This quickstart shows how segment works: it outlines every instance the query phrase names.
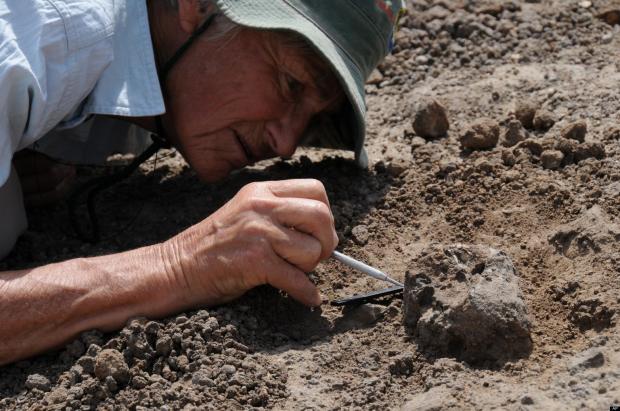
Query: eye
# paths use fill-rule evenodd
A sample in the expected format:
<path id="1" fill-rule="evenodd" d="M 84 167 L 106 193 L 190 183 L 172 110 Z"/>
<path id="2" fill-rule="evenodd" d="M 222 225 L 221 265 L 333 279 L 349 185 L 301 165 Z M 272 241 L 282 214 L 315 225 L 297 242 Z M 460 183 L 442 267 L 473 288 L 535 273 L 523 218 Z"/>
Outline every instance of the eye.
<path id="1" fill-rule="evenodd" d="M 298 97 L 301 93 L 303 91 L 304 87 L 303 83 L 298 80 L 289 74 L 287 73 L 283 73 L 283 81 L 285 84 L 286 95 L 292 98 Z"/>

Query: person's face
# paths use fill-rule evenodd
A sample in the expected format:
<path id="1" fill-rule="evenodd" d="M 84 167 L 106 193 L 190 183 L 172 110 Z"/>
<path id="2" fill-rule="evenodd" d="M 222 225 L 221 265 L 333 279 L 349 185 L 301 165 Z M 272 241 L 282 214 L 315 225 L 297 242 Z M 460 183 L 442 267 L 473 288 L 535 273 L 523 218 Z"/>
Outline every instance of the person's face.
<path id="1" fill-rule="evenodd" d="M 311 119 L 319 113 L 337 109 L 344 98 L 338 81 L 324 63 L 317 64 L 317 58 L 287 44 L 284 34 L 243 29 L 230 40 L 218 41 L 199 39 L 173 69 L 166 80 L 167 100 L 167 112 L 164 123 L 175 144 L 202 180 L 217 181 L 237 169 L 260 160 L 277 156 L 291 157 Z"/>

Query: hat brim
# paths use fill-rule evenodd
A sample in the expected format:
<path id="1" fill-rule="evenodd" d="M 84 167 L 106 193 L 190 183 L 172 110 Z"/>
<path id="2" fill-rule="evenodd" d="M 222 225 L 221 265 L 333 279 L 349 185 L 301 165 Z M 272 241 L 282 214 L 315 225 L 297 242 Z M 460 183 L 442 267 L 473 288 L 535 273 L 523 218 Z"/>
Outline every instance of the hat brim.
<path id="1" fill-rule="evenodd" d="M 353 150 L 358 164 L 364 168 L 368 166 L 368 159 L 363 146 L 365 134 L 365 119 L 366 109 L 364 97 L 364 88 L 365 80 L 360 70 L 343 49 L 324 32 L 313 20 L 284 0 L 272 0 L 268 2 L 262 2 L 258 8 L 256 2 L 251 0 L 216 0 L 221 11 L 227 18 L 240 25 L 259 29 L 280 30 L 290 30 L 303 36 L 327 62 L 331 66 L 339 80 L 348 98 L 350 106 L 349 115 L 347 121 L 351 122 L 348 132 L 353 134 L 353 146 L 343 147 L 338 148 Z"/>

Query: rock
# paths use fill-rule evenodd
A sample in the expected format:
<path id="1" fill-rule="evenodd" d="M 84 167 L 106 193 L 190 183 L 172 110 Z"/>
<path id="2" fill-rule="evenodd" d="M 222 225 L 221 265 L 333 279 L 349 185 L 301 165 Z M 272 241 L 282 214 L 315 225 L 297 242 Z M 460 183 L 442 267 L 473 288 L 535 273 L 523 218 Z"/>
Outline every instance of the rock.
<path id="1" fill-rule="evenodd" d="M 417 135 L 427 139 L 436 138 L 445 136 L 449 128 L 449 122 L 445 108 L 435 99 L 423 99 L 417 106 L 413 123 L 413 128 Z"/>
<path id="2" fill-rule="evenodd" d="M 605 358 L 600 348 L 595 347 L 586 350 L 579 353 L 569 360 L 568 367 L 571 373 L 575 373 L 582 370 L 590 368 L 597 368 L 603 366 L 605 363 Z"/>
<path id="3" fill-rule="evenodd" d="M 407 376 L 412 374 L 414 370 L 415 359 L 412 353 L 405 353 L 400 355 L 393 357 L 388 367 L 389 371 L 392 375 L 403 376 Z"/>
<path id="4" fill-rule="evenodd" d="M 506 147 L 511 147 L 524 140 L 527 139 L 528 135 L 527 131 L 523 127 L 522 123 L 520 121 L 515 119 L 516 120 L 510 120 L 504 133 L 502 137 L 501 144 Z"/>
<path id="5" fill-rule="evenodd" d="M 156 353 L 161 356 L 168 356 L 172 350 L 173 345 L 172 340 L 169 335 L 164 335 L 156 340 Z"/>
<path id="6" fill-rule="evenodd" d="M 79 357 L 85 353 L 86 349 L 86 348 L 82 342 L 78 339 L 72 342 L 66 346 L 66 352 L 71 356 L 75 358 Z"/>
<path id="7" fill-rule="evenodd" d="M 534 139 L 530 138 L 527 139 L 519 143 L 515 146 L 515 149 L 525 149 L 535 156 L 539 156 L 542 154 L 543 150 L 543 145 L 538 141 Z"/>
<path id="8" fill-rule="evenodd" d="M 576 121 L 578 122 L 571 123 L 562 128 L 561 133 L 561 137 L 568 139 L 576 140 L 580 142 L 584 142 L 587 131 L 587 125 L 585 121 Z"/>
<path id="9" fill-rule="evenodd" d="M 411 139 L 410 145 L 412 149 L 412 152 L 421 147 L 425 146 L 426 144 L 426 140 L 418 136 L 416 136 Z"/>
<path id="10" fill-rule="evenodd" d="M 516 270 L 508 256 L 500 251 L 483 246 L 469 246 L 459 244 L 442 247 L 435 245 L 424 251 L 421 257 L 416 259 L 406 275 L 404 297 L 404 314 L 405 324 L 421 346 L 432 351 L 437 355 L 453 357 L 473 363 L 489 360 L 503 360 L 523 357 L 531 351 L 530 324 L 525 303 L 518 285 Z"/>
<path id="11" fill-rule="evenodd" d="M 611 6 L 604 9 L 599 13 L 597 17 L 609 25 L 613 25 L 620 24 L 620 6 L 613 7 L 615 6 Z"/>
<path id="12" fill-rule="evenodd" d="M 407 160 L 398 158 L 400 159 L 395 159 L 387 163 L 386 168 L 389 174 L 393 177 L 397 177 L 406 171 L 411 167 L 411 162 Z"/>
<path id="13" fill-rule="evenodd" d="M 363 225 L 359 225 L 354 227 L 353 228 L 351 232 L 351 233 L 353 241 L 358 245 L 364 245 L 368 242 L 370 234 L 367 226 Z"/>
<path id="14" fill-rule="evenodd" d="M 367 84 L 375 84 L 373 85 L 379 84 L 383 81 L 384 77 L 382 73 L 377 69 L 374 69 L 371 73 L 367 81 Z"/>
<path id="15" fill-rule="evenodd" d="M 51 387 L 51 383 L 49 379 L 43 375 L 37 374 L 30 374 L 26 380 L 25 385 L 27 389 L 37 389 L 46 392 L 50 391 Z"/>
<path id="16" fill-rule="evenodd" d="M 516 163 L 516 158 L 514 154 L 511 150 L 505 149 L 504 149 L 501 154 L 502 163 L 506 166 L 511 167 L 515 165 Z"/>
<path id="17" fill-rule="evenodd" d="M 120 384 L 126 384 L 129 380 L 129 369 L 122 354 L 119 351 L 110 349 L 104 349 L 99 353 L 95 359 L 95 366 L 94 375 L 101 381 L 105 381 L 108 376 L 113 377 L 116 382 Z"/>
<path id="18" fill-rule="evenodd" d="M 614 246 L 617 246 L 617 242 L 620 238 L 620 225 L 616 224 L 597 204 L 573 221 L 559 227 L 548 239 L 549 243 L 554 246 L 557 252 L 569 258 L 573 258 L 591 253 L 598 253 L 602 251 L 612 251 Z"/>
<path id="19" fill-rule="evenodd" d="M 526 129 L 533 129 L 533 122 L 536 112 L 538 109 L 538 105 L 533 102 L 525 100 L 526 101 L 521 101 L 516 104 L 514 115 Z"/>
<path id="20" fill-rule="evenodd" d="M 498 123 L 491 119 L 482 119 L 471 124 L 460 138 L 460 142 L 463 148 L 476 150 L 477 149 L 489 149 L 494 147 L 497 143 L 499 138 L 500 128 Z"/>
<path id="21" fill-rule="evenodd" d="M 544 150 L 541 155 L 541 161 L 543 168 L 553 170 L 558 169 L 561 165 L 564 158 L 564 154 L 558 150 Z"/>
<path id="22" fill-rule="evenodd" d="M 213 387 L 216 385 L 214 381 L 210 378 L 208 373 L 203 370 L 200 370 L 193 374 L 192 379 L 192 383 L 195 385 L 209 387 Z"/>
<path id="23" fill-rule="evenodd" d="M 154 355 L 154 351 L 148 342 L 145 334 L 141 331 L 133 331 L 127 338 L 126 344 L 129 351 L 133 357 L 141 359 L 149 359 Z"/>
<path id="24" fill-rule="evenodd" d="M 236 367 L 232 365 L 228 364 L 223 365 L 221 371 L 228 376 L 234 375 L 236 371 Z"/>
<path id="25" fill-rule="evenodd" d="M 145 326 L 145 332 L 146 334 L 154 336 L 158 334 L 158 333 L 161 328 L 159 324 L 160 323 L 158 323 L 154 321 L 149 321 Z"/>
<path id="26" fill-rule="evenodd" d="M 107 376 L 104 383 L 110 392 L 114 392 L 118 391 L 118 384 L 116 380 L 111 376 Z"/>
<path id="27" fill-rule="evenodd" d="M 548 111 L 543 109 L 544 110 L 538 110 L 535 115 L 533 121 L 533 128 L 537 130 L 543 131 L 547 131 L 555 124 L 556 120 L 554 114 Z"/>
<path id="28" fill-rule="evenodd" d="M 553 147 L 554 149 L 562 152 L 565 158 L 564 160 L 564 164 L 572 164 L 574 161 L 575 153 L 577 150 L 579 143 L 575 140 L 567 139 L 559 137 L 555 142 Z"/>
<path id="29" fill-rule="evenodd" d="M 522 396 L 520 400 L 520 403 L 524 405 L 531 405 L 535 404 L 535 400 L 534 399 L 531 395 L 526 394 Z"/>
<path id="30" fill-rule="evenodd" d="M 575 150 L 574 155 L 575 162 L 579 162 L 584 160 L 590 158 L 600 159 L 605 158 L 606 155 L 604 147 L 601 143 L 589 142 L 578 145 Z"/>
<path id="31" fill-rule="evenodd" d="M 407 402 L 401 407 L 401 411 L 440 411 L 454 409 L 458 409 L 458 402 L 447 387 L 443 386 L 436 386 L 423 393 L 417 395 Z"/>
<path id="32" fill-rule="evenodd" d="M 147 386 L 148 384 L 148 380 L 142 376 L 136 376 L 131 379 L 131 386 L 139 390 Z"/>
<path id="33" fill-rule="evenodd" d="M 78 358 L 77 365 L 81 366 L 83 370 L 83 371 L 88 374 L 94 374 L 95 364 L 95 360 L 93 357 L 89 356 L 84 356 L 79 359 Z"/>
<path id="34" fill-rule="evenodd" d="M 101 346 L 103 343 L 103 335 L 100 331 L 96 330 L 92 330 L 84 332 L 79 336 L 86 347 L 91 347 L 89 346 L 94 345 Z"/>

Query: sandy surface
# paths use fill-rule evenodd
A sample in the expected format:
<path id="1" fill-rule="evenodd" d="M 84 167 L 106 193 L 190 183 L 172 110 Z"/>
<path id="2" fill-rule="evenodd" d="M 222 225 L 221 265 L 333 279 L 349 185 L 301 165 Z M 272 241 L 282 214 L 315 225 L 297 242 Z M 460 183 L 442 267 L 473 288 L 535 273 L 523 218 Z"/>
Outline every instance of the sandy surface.
<path id="1" fill-rule="evenodd" d="M 618 320 L 620 301 L 620 26 L 613 24 L 613 2 L 585 1 L 441 1 L 416 1 L 398 34 L 396 51 L 376 72 L 368 85 L 370 170 L 357 170 L 348 153 L 302 149 L 291 161 L 265 163 L 209 187 L 201 184 L 176 152 L 163 152 L 102 199 L 100 207 L 105 240 L 96 246 L 80 242 L 72 236 L 65 207 L 30 212 L 30 229 L 0 268 L 23 268 L 73 257 L 109 253 L 162 241 L 213 212 L 249 181 L 303 177 L 319 178 L 327 188 L 341 239 L 340 249 L 404 280 L 427 249 L 457 243 L 490 246 L 511 258 L 530 322 L 531 352 L 495 361 L 465 362 L 460 356 L 421 347 L 415 333 L 404 328 L 402 300 L 396 297 L 349 309 L 330 306 L 327 301 L 385 287 L 333 261 L 323 262 L 312 275 L 326 300 L 321 309 L 307 310 L 269 287 L 254 290 L 233 304 L 175 316 L 163 321 L 135 320 L 117 334 L 86 333 L 60 351 L 0 368 L 0 409 L 238 409 L 256 407 L 283 409 L 582 409 L 601 410 L 620 403 L 620 342 Z M 422 100 L 433 97 L 446 108 L 450 126 L 446 136 L 426 140 L 414 131 L 413 120 Z M 484 119 L 499 126 L 499 142 L 486 149 L 463 149 L 460 139 L 474 122 Z M 519 144 L 505 147 L 505 134 L 523 102 L 530 102 L 540 117 L 530 129 L 518 129 Z M 586 123 L 585 141 L 566 138 L 566 126 L 579 121 Z M 102 170 L 81 169 L 82 179 Z"/>

